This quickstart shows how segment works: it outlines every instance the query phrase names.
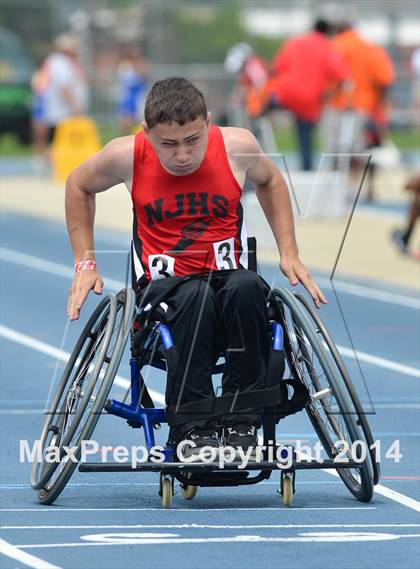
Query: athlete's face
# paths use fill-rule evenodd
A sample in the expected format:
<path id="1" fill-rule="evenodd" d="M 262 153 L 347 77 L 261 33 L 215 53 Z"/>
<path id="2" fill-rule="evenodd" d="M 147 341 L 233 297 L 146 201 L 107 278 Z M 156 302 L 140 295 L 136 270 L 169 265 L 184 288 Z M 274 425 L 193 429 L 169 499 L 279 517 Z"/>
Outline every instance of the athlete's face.
<path id="1" fill-rule="evenodd" d="M 204 117 L 200 117 L 191 122 L 180 125 L 176 122 L 156 124 L 151 130 L 144 124 L 144 130 L 158 157 L 164 169 L 171 174 L 180 176 L 190 174 L 198 169 L 204 159 L 208 142 L 208 132 L 210 113 L 205 121 Z"/>

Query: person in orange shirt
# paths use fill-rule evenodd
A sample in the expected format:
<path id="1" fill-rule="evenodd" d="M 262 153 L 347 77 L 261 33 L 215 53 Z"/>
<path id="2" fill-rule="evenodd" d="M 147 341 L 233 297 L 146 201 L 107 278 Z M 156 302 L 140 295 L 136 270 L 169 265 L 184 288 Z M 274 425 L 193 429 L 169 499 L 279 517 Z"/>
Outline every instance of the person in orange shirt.
<path id="1" fill-rule="evenodd" d="M 323 125 L 326 153 L 341 153 L 345 154 L 362 152 L 368 148 L 379 146 L 388 121 L 388 114 L 387 91 L 395 79 L 395 71 L 391 60 L 386 51 L 381 47 L 365 40 L 352 28 L 349 22 L 337 24 L 337 34 L 332 41 L 335 47 L 342 57 L 350 73 L 351 83 L 346 85 L 345 89 L 339 87 L 329 101 L 328 107 L 323 118 Z M 372 188 L 369 193 L 372 198 Z"/>
<path id="2" fill-rule="evenodd" d="M 326 91 L 329 85 L 333 83 L 340 83 L 346 79 L 348 75 L 347 71 L 340 57 L 333 46 L 328 36 L 330 29 L 329 24 L 324 20 L 318 20 L 315 24 L 313 30 L 306 34 L 289 39 L 276 54 L 273 61 L 273 71 L 277 76 L 273 88 L 273 95 L 274 103 L 280 107 L 292 111 L 295 116 L 303 170 L 312 170 L 312 137 L 313 129 L 320 117 Z"/>

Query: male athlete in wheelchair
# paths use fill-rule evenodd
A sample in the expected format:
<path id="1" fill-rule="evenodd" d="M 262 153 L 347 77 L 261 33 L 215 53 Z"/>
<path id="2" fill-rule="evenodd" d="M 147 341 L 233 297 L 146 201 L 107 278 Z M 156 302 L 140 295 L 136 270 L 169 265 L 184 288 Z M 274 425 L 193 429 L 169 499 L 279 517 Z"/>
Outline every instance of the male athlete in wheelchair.
<path id="1" fill-rule="evenodd" d="M 266 449 L 275 444 L 275 426 L 280 418 L 305 407 L 330 460 L 342 451 L 347 457 L 347 465 L 323 464 L 337 469 L 349 489 L 360 500 L 369 501 L 380 473 L 370 451 L 363 457 L 360 448 L 356 457 L 339 447 L 360 440 L 370 446 L 373 442 L 365 416 L 333 342 L 307 299 L 284 290 L 272 290 L 255 272 L 255 242 L 246 237 L 240 200 L 245 177 L 254 183 L 260 203 L 276 238 L 281 259 L 280 267 L 292 286 L 300 283 L 308 290 L 317 309 L 326 299 L 299 259 L 288 189 L 280 172 L 262 152 L 253 135 L 244 129 L 211 127 L 203 95 L 187 79 L 173 78 L 154 83 L 146 101 L 144 130 L 137 135 L 116 139 L 71 174 L 66 185 L 66 215 L 75 261 L 75 276 L 69 295 L 68 316 L 75 321 L 90 290 L 100 295 L 103 285 L 95 262 L 93 233 L 95 194 L 123 181 L 132 194 L 134 217 L 132 257 L 134 287 L 104 299 L 90 318 L 70 358 L 41 435 L 41 447 L 75 445 L 78 458 L 82 442 L 90 437 L 103 407 L 108 413 L 125 418 L 132 427 L 143 427 L 148 449 L 154 447 L 154 427 L 166 421 L 171 425 L 163 464 L 143 464 L 141 469 L 161 472 L 160 494 L 164 505 L 170 505 L 174 477 L 180 481 L 186 497 L 193 497 L 197 486 L 252 484 L 269 477 L 276 465 Z M 32 483 L 42 503 L 51 503 L 59 495 L 76 467 L 61 452 L 58 464 L 42 460 L 33 467 Z M 247 459 L 255 458 L 258 447 L 257 430 L 262 424 L 265 449 L 260 460 L 240 471 L 234 461 L 220 472 L 215 465 L 190 460 L 181 464 L 176 445 L 188 441 L 182 458 L 195 459 L 205 446 L 214 456 L 226 446 L 247 453 Z M 132 353 L 131 404 L 106 400 L 130 332 Z M 167 370 L 166 409 L 155 409 L 140 373 L 145 364 Z M 282 473 L 283 502 L 290 503 L 294 488 L 294 469 L 307 465 L 303 456 L 297 464 Z M 221 353 L 224 357 L 221 397 L 215 397 L 211 377 Z M 80 470 L 113 470 L 112 465 L 84 465 Z M 259 475 L 249 478 L 249 471 L 260 469 Z M 286 359 L 287 377 L 283 379 Z"/>

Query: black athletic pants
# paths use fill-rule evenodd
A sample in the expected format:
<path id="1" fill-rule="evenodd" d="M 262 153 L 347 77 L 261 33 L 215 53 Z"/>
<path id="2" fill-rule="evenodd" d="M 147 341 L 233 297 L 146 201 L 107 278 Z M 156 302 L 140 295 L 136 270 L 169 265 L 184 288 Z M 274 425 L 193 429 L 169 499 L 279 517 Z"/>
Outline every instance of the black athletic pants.
<path id="1" fill-rule="evenodd" d="M 150 283 L 142 300 L 142 305 L 162 297 L 168 306 L 166 314 L 168 324 L 178 355 L 178 381 L 168 378 L 166 390 L 166 405 L 177 405 L 215 396 L 212 381 L 212 370 L 222 349 L 225 353 L 225 369 L 222 381 L 222 395 L 264 388 L 271 345 L 268 326 L 267 302 L 268 286 L 255 272 L 240 269 L 214 273 L 210 276 L 194 277 L 171 289 L 170 283 L 163 279 Z M 244 422 L 259 425 L 258 413 L 242 414 L 233 412 L 228 415 L 210 420 L 198 416 L 181 427 L 181 434 L 194 427 L 226 426 Z M 170 291 L 165 296 L 165 286 Z"/>

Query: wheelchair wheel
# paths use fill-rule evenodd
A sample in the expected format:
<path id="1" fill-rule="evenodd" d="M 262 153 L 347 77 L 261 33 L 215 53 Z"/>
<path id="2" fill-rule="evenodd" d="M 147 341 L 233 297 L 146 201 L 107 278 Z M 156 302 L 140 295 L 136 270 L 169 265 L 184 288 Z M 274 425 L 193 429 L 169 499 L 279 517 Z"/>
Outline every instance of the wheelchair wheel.
<path id="1" fill-rule="evenodd" d="M 82 442 L 89 440 L 99 419 L 118 368 L 131 327 L 134 312 L 135 294 L 131 289 L 125 289 L 116 295 L 109 295 L 101 301 L 88 321 L 72 352 L 49 410 L 40 439 L 40 461 L 34 461 L 31 479 L 32 487 L 38 491 L 39 502 L 50 505 L 61 493 L 75 469 L 81 456 Z M 64 447 L 72 449 L 72 456 L 68 454 Z M 51 448 L 56 453 L 51 455 Z"/>
<path id="2" fill-rule="evenodd" d="M 373 481 L 374 485 L 378 484 L 380 479 L 380 465 L 376 458 L 373 448 L 374 442 L 373 436 L 363 408 L 348 372 L 338 350 L 327 329 L 320 319 L 314 308 L 302 294 L 298 293 L 293 294 L 302 304 L 312 320 L 316 325 L 317 331 L 321 336 L 325 346 L 330 354 L 350 396 L 352 411 L 357 418 L 357 424 L 361 427 L 365 440 L 366 448 L 369 449 L 369 454 L 373 476 Z"/>
<path id="3" fill-rule="evenodd" d="M 294 492 L 294 488 L 293 475 L 287 474 L 282 473 L 281 478 L 281 485 L 280 492 L 282 497 L 282 501 L 284 506 L 289 506 L 292 504 Z"/>
<path id="4" fill-rule="evenodd" d="M 186 485 L 188 486 L 181 485 L 181 491 L 182 495 L 186 500 L 190 500 L 194 498 L 195 497 L 197 493 L 198 487 L 193 485 Z"/>
<path id="5" fill-rule="evenodd" d="M 170 508 L 172 503 L 172 499 L 174 494 L 174 481 L 172 476 L 162 475 L 161 473 L 160 480 L 160 489 L 159 494 L 161 497 L 161 503 L 164 508 Z"/>
<path id="6" fill-rule="evenodd" d="M 357 421 L 357 417 L 347 385 L 337 367 L 316 322 L 308 317 L 308 313 L 296 297 L 286 289 L 277 289 L 272 291 L 274 297 L 280 304 L 280 310 L 284 332 L 284 346 L 286 358 L 291 374 L 296 378 L 304 382 L 310 393 L 311 399 L 306 408 L 310 420 L 329 458 L 353 461 L 357 461 L 361 465 L 356 468 L 337 468 L 338 473 L 349 490 L 360 501 L 369 502 L 373 494 L 373 470 L 364 438 Z"/>

